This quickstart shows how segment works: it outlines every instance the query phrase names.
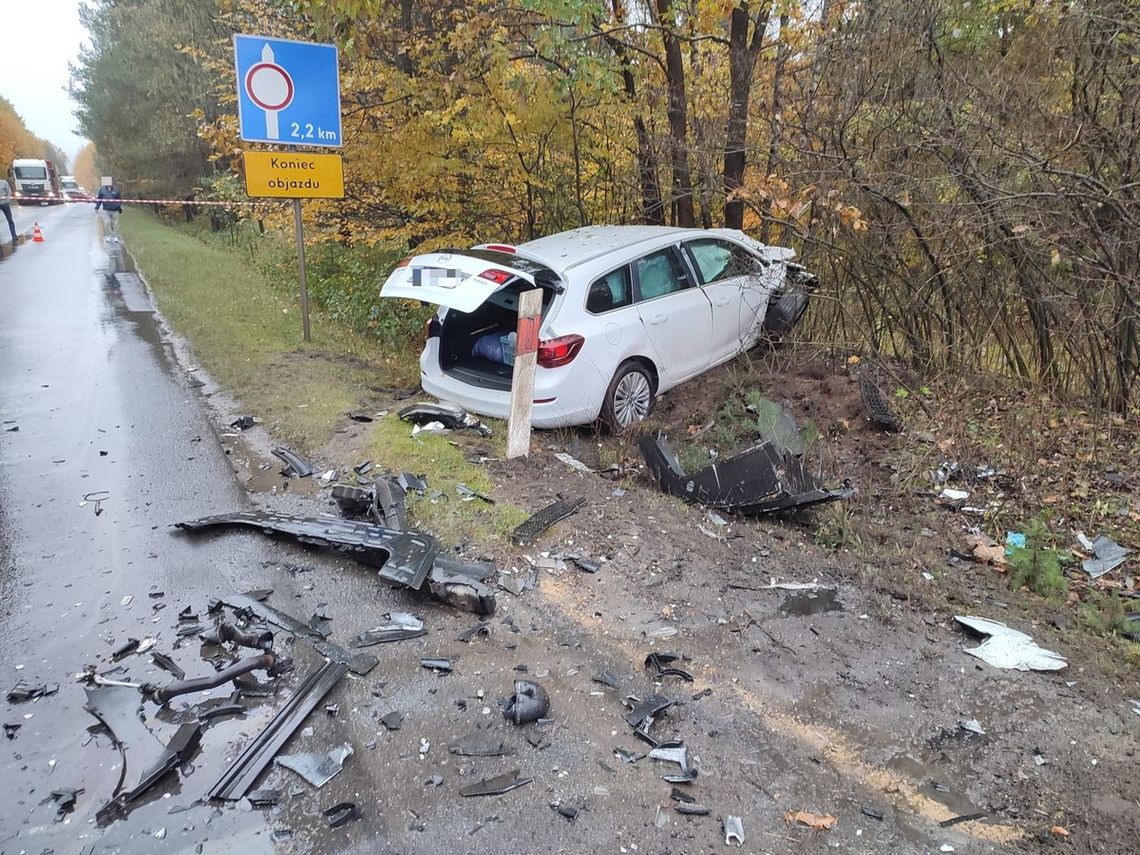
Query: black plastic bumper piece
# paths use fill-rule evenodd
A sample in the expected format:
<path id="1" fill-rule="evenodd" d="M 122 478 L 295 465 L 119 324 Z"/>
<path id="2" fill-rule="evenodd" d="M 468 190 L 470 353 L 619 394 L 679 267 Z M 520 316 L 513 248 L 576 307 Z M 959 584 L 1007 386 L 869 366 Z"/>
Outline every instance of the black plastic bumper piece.
<path id="1" fill-rule="evenodd" d="M 664 436 L 643 435 L 639 440 L 639 446 L 648 468 L 664 492 L 689 502 L 748 515 L 776 513 L 850 497 L 855 493 L 849 484 L 830 491 L 806 470 L 801 459 L 795 455 L 782 453 L 770 441 L 754 446 L 737 455 L 717 462 L 691 475 L 684 472 Z"/>
<path id="2" fill-rule="evenodd" d="M 285 465 L 281 473 L 290 476 L 302 478 L 311 476 L 313 472 L 311 464 L 289 449 L 283 447 L 273 448 L 272 453 L 280 459 Z"/>
<path id="3" fill-rule="evenodd" d="M 123 815 L 132 804 L 170 772 L 190 759 L 200 743 L 202 729 L 199 723 L 182 724 L 167 744 L 163 745 L 145 724 L 138 713 L 143 698 L 135 689 L 115 686 L 87 688 L 86 709 L 110 730 L 122 757 L 120 776 L 113 798 L 96 811 L 97 825 L 104 826 Z M 129 763 L 132 775 L 141 769 L 134 783 L 125 787 Z"/>
<path id="4" fill-rule="evenodd" d="M 559 521 L 568 517 L 579 510 L 586 503 L 586 498 L 583 497 L 568 501 L 561 498 L 541 509 L 517 527 L 512 534 L 512 540 L 518 544 L 526 544 L 545 531 Z"/>
<path id="5" fill-rule="evenodd" d="M 333 549 L 376 568 L 381 577 L 417 590 L 421 587 L 431 568 L 439 547 L 438 542 L 429 535 L 391 530 L 374 524 L 330 518 L 309 518 L 262 512 L 238 512 L 177 523 L 177 527 L 193 532 L 220 526 L 245 526 L 270 534 L 286 535 L 307 544 Z"/>

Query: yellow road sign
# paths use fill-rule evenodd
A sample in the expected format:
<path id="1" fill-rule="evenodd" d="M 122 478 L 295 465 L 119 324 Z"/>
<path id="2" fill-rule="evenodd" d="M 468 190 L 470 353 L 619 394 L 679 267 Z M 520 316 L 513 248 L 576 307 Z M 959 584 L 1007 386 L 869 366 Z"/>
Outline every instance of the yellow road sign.
<path id="1" fill-rule="evenodd" d="M 342 157 L 338 154 L 317 154 L 294 152 L 277 152 L 245 151 L 243 156 L 247 195 L 257 197 L 302 198 L 344 198 L 344 187 Z"/>

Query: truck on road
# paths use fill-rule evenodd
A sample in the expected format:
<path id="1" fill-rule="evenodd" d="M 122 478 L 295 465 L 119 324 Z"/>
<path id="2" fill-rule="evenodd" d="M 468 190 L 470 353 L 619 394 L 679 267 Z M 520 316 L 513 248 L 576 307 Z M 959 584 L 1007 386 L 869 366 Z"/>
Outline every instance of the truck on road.
<path id="1" fill-rule="evenodd" d="M 59 175 L 54 164 L 48 159 L 18 158 L 13 161 L 11 169 L 13 180 L 13 195 L 18 205 L 37 204 L 61 204 L 66 198 L 61 188 Z"/>

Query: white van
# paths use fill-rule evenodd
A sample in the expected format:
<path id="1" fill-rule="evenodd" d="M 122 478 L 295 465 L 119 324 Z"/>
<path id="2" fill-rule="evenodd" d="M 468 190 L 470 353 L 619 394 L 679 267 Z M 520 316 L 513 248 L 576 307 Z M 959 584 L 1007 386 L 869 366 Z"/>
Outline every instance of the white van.
<path id="1" fill-rule="evenodd" d="M 60 176 L 60 189 L 65 199 L 73 198 L 79 194 L 81 189 L 75 176 Z"/>

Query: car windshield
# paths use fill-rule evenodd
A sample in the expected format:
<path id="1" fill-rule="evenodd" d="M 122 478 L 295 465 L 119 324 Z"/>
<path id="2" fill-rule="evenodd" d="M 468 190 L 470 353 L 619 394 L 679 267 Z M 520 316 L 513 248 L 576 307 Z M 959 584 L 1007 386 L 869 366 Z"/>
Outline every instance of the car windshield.
<path id="1" fill-rule="evenodd" d="M 35 167 L 25 166 L 23 167 L 14 167 L 14 171 L 16 179 L 29 180 L 37 179 L 41 180 L 46 179 L 47 175 L 45 167 Z"/>

